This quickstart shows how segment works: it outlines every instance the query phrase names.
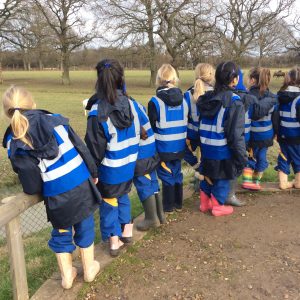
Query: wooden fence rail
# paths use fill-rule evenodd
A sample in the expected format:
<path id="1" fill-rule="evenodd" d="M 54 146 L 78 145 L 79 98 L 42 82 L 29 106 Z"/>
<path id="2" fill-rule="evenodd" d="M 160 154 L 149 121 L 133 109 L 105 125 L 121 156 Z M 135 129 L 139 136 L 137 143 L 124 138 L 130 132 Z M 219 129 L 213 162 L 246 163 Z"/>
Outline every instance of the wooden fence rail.
<path id="1" fill-rule="evenodd" d="M 32 196 L 21 193 L 14 196 L 3 199 L 0 206 L 0 227 L 5 226 L 6 232 L 8 251 L 10 266 L 10 272 L 13 288 L 13 295 L 14 299 L 23 300 L 29 299 L 27 279 L 24 250 L 20 220 L 20 214 L 41 201 L 42 201 L 42 197 L 37 195 Z"/>

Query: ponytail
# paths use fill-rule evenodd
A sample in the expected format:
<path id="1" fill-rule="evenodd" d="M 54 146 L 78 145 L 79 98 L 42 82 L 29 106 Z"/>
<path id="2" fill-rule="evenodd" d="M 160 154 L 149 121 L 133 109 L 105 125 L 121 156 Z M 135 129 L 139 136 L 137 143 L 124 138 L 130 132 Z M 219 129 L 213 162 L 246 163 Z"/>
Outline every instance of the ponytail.
<path id="1" fill-rule="evenodd" d="M 270 83 L 271 78 L 271 74 L 270 69 L 266 68 L 261 68 L 259 74 L 259 79 L 258 84 L 259 88 L 259 92 L 261 96 L 267 91 Z"/>
<path id="2" fill-rule="evenodd" d="M 194 84 L 194 90 L 193 97 L 194 101 L 197 101 L 199 97 L 203 95 L 206 91 L 205 85 L 210 85 L 212 86 L 214 82 L 215 71 L 212 65 L 205 63 L 201 63 L 196 66 L 195 71 L 195 76 L 196 78 Z"/>
<path id="3" fill-rule="evenodd" d="M 18 110 L 15 110 L 12 116 L 11 123 L 12 130 L 14 134 L 14 138 L 17 139 L 19 139 L 27 145 L 32 148 L 33 148 L 32 143 L 27 134 L 27 132 L 29 128 L 29 122 L 27 118 L 17 109 Z"/>
<path id="4" fill-rule="evenodd" d="M 294 67 L 294 68 L 290 70 L 290 71 L 285 74 L 285 76 L 283 84 L 280 89 L 280 91 L 283 91 L 287 89 L 289 85 L 290 86 L 300 86 L 300 70 L 298 67 Z"/>
<path id="5" fill-rule="evenodd" d="M 14 139 L 18 139 L 30 147 L 33 148 L 32 142 L 28 134 L 29 126 L 29 122 L 26 116 L 21 112 L 35 108 L 35 104 L 31 95 L 28 91 L 21 87 L 12 86 L 4 92 L 2 100 L 3 100 L 3 108 L 5 113 L 11 120 L 11 125 L 14 136 Z"/>
<path id="6" fill-rule="evenodd" d="M 109 59 L 104 59 L 98 63 L 96 67 L 97 75 L 96 90 L 99 97 L 113 105 L 117 98 L 117 91 L 118 89 L 122 90 L 125 95 L 124 69 L 117 60 Z"/>

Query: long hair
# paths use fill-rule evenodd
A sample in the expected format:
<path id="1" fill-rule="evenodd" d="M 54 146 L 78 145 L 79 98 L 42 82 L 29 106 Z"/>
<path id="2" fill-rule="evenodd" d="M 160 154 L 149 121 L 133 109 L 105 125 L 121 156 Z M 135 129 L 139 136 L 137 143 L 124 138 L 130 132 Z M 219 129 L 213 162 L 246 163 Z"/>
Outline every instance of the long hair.
<path id="1" fill-rule="evenodd" d="M 300 85 L 300 68 L 296 66 L 290 70 L 290 71 L 286 73 L 283 84 L 280 89 L 280 91 L 282 91 L 286 90 L 288 86 L 295 86 L 299 87 Z"/>
<path id="2" fill-rule="evenodd" d="M 113 105 L 117 98 L 117 90 L 119 89 L 125 92 L 124 70 L 120 63 L 116 60 L 112 59 L 104 59 L 98 63 L 96 67 L 97 73 L 96 91 L 100 98 L 103 98 L 111 104 Z"/>
<path id="3" fill-rule="evenodd" d="M 201 63 L 196 66 L 195 71 L 195 75 L 194 90 L 193 97 L 194 101 L 197 101 L 199 97 L 203 95 L 205 92 L 205 84 L 208 84 L 212 86 L 214 85 L 215 70 L 213 66 L 207 63 Z"/>
<path id="4" fill-rule="evenodd" d="M 11 123 L 11 127 L 14 135 L 14 139 L 19 139 L 26 144 L 32 148 L 33 148 L 31 140 L 27 133 L 29 128 L 29 123 L 27 117 L 22 114 L 22 112 L 27 110 L 34 109 L 36 105 L 31 94 L 24 88 L 15 86 L 12 86 L 6 90 L 3 95 L 2 99 L 4 112 L 9 119 L 10 117 Z"/>
<path id="5" fill-rule="evenodd" d="M 270 69 L 266 68 L 256 67 L 257 68 L 252 68 L 250 71 L 249 77 L 255 80 L 257 85 L 259 88 L 259 94 L 262 95 L 268 90 L 271 79 L 271 74 Z"/>
<path id="6" fill-rule="evenodd" d="M 174 67 L 169 64 L 163 64 L 159 69 L 157 73 L 156 81 L 156 85 L 159 86 L 165 86 L 169 87 L 172 86 L 176 86 L 179 80 L 177 74 L 176 69 L 175 71 Z"/>
<path id="7" fill-rule="evenodd" d="M 218 65 L 216 70 L 215 77 L 215 90 L 214 88 L 215 93 L 218 93 L 222 91 L 227 90 L 230 84 L 234 79 L 238 77 L 238 69 L 237 65 L 234 62 L 230 61 L 226 61 L 228 62 L 223 62 Z"/>

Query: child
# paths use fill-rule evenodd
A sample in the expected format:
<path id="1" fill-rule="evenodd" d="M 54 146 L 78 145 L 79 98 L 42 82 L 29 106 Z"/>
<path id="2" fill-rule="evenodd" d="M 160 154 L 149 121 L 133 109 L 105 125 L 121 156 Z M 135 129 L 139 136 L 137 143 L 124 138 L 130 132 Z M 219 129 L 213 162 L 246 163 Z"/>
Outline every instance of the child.
<path id="1" fill-rule="evenodd" d="M 135 175 L 133 181 L 140 199 L 144 208 L 145 214 L 145 219 L 136 225 L 137 229 L 143 231 L 147 230 L 152 227 L 156 227 L 167 222 L 163 211 L 162 200 L 159 194 L 159 186 L 156 173 L 156 169 L 160 162 L 156 149 L 154 134 L 144 107 L 138 103 L 138 105 L 141 111 L 141 138 L 139 148 L 139 152 L 136 164 Z"/>
<path id="2" fill-rule="evenodd" d="M 268 147 L 272 146 L 274 137 L 277 130 L 278 124 L 277 97 L 269 91 L 268 87 L 270 82 L 271 76 L 270 70 L 266 68 L 255 68 L 250 71 L 250 88 L 249 93 L 257 98 L 259 102 L 267 98 L 273 103 L 271 108 L 265 115 L 265 116 L 256 121 L 251 121 L 251 130 L 249 144 L 250 149 L 251 147 L 250 153 L 253 152 L 253 158 L 248 159 L 248 166 L 251 167 L 243 171 L 248 173 L 243 175 L 248 178 L 248 183 L 243 184 L 243 187 L 252 190 L 261 190 L 260 182 L 264 171 L 268 167 L 267 154 Z"/>
<path id="3" fill-rule="evenodd" d="M 213 216 L 230 215 L 233 211 L 232 206 L 223 206 L 228 197 L 230 185 L 230 180 L 237 178 L 241 173 L 247 161 L 245 142 L 244 136 L 245 112 L 244 108 L 239 96 L 234 93 L 234 88 L 238 82 L 238 69 L 234 63 L 229 61 L 219 64 L 216 70 L 215 78 L 216 80 L 214 92 L 209 92 L 200 97 L 198 104 L 200 115 L 200 127 L 199 132 L 201 144 L 201 172 L 204 176 L 205 180 L 201 181 L 200 206 L 200 211 L 205 212 L 211 210 Z"/>
<path id="4" fill-rule="evenodd" d="M 156 83 L 159 86 L 156 92 L 156 96 L 152 97 L 148 104 L 148 113 L 150 122 L 155 135 L 157 151 L 161 159 L 161 163 L 157 171 L 158 177 L 162 180 L 163 198 L 163 207 L 165 212 L 171 212 L 175 209 L 182 210 L 183 192 L 183 176 L 181 170 L 181 161 L 184 157 L 186 140 L 187 124 L 188 107 L 180 89 L 176 87 L 178 80 L 176 70 L 169 64 L 163 64 L 158 71 Z"/>
<path id="5" fill-rule="evenodd" d="M 97 77 L 96 90 L 98 99 L 92 107 L 88 117 L 87 130 L 85 140 L 97 164 L 99 173 L 99 181 L 98 186 L 103 198 L 100 208 L 100 227 L 103 241 L 109 240 L 110 244 L 110 252 L 111 256 L 117 256 L 124 243 L 129 243 L 132 239 L 132 231 L 133 225 L 131 221 L 131 208 L 128 193 L 130 192 L 139 148 L 140 134 L 140 110 L 137 103 L 129 99 L 124 90 L 124 70 L 118 61 L 111 59 L 106 59 L 99 62 L 96 67 L 97 73 Z"/>
<path id="6" fill-rule="evenodd" d="M 199 164 L 198 159 L 193 153 L 197 149 L 200 144 L 198 131 L 199 129 L 199 112 L 196 104 L 199 97 L 207 91 L 213 90 L 214 80 L 215 71 L 212 65 L 205 63 L 201 63 L 196 66 L 195 71 L 195 81 L 194 86 L 189 89 L 184 93 L 184 97 L 188 105 L 188 115 L 187 136 L 185 153 L 184 160 L 192 166 L 195 171 L 196 169 L 195 176 L 197 181 L 202 178 L 198 171 Z M 197 186 L 198 190 L 199 190 L 199 185 Z"/>
<path id="7" fill-rule="evenodd" d="M 300 189 L 300 68 L 295 67 L 286 74 L 283 85 L 278 93 L 280 120 L 278 139 L 281 151 L 278 157 L 278 164 L 276 168 L 279 176 L 279 185 L 280 189 L 287 189 L 293 187 L 293 183 L 288 181 L 288 176 L 290 173 L 290 164 L 292 165 L 295 175 L 294 187 Z"/>
<path id="8" fill-rule="evenodd" d="M 3 145 L 8 151 L 8 155 L 14 170 L 18 175 L 25 193 L 30 194 L 43 193 L 48 218 L 53 226 L 49 247 L 56 253 L 58 263 L 61 273 L 63 288 L 70 289 L 77 272 L 72 266 L 72 253 L 76 248 L 73 241 L 80 249 L 85 281 L 92 282 L 100 269 L 100 263 L 94 260 L 94 224 L 93 213 L 96 209 L 100 200 L 100 196 L 91 178 L 97 178 L 97 169 L 87 148 L 71 128 L 67 119 L 60 115 L 52 114 L 46 111 L 35 109 L 35 104 L 29 92 L 20 87 L 12 86 L 3 94 L 3 106 L 5 114 L 11 119 L 11 125 L 7 130 L 4 138 Z M 72 226 L 75 232 L 73 240 Z"/>
<path id="9" fill-rule="evenodd" d="M 250 139 L 250 134 L 251 124 L 252 120 L 258 120 L 268 113 L 273 106 L 273 99 L 269 98 L 265 98 L 260 101 L 254 96 L 249 94 L 243 82 L 243 72 L 239 67 L 239 79 L 238 83 L 235 87 L 235 93 L 239 96 L 244 105 L 245 113 L 245 137 L 246 149 Z M 237 183 L 237 179 L 230 182 L 230 193 L 228 199 L 225 204 L 236 206 L 241 206 L 245 204 L 239 200 L 236 196 L 235 191 Z M 243 183 L 243 187 L 253 185 L 252 178 L 249 182 L 247 177 Z"/>

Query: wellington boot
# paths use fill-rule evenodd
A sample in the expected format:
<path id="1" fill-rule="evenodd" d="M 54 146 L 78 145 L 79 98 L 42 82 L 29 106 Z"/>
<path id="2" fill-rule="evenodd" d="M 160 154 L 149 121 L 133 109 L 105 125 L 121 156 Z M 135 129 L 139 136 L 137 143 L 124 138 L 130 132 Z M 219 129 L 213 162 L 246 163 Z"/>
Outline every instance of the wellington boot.
<path id="1" fill-rule="evenodd" d="M 140 222 L 136 225 L 136 228 L 140 231 L 146 231 L 153 227 L 154 228 L 159 226 L 160 224 L 160 222 L 157 215 L 157 209 L 156 200 L 154 195 L 151 195 L 151 196 L 142 202 L 143 208 L 144 208 L 145 216 L 144 220 Z"/>
<path id="2" fill-rule="evenodd" d="M 281 171 L 278 171 L 279 184 L 279 188 L 283 190 L 293 188 L 294 182 L 289 182 L 288 179 L 288 175 Z"/>
<path id="3" fill-rule="evenodd" d="M 218 217 L 218 216 L 222 216 L 229 215 L 233 213 L 233 207 L 231 206 L 220 205 L 216 198 L 212 195 L 211 200 L 212 198 L 212 215 Z"/>
<path id="4" fill-rule="evenodd" d="M 83 267 L 84 275 L 84 281 L 87 282 L 91 282 L 93 281 L 100 270 L 100 263 L 94 259 L 94 242 L 92 245 L 87 248 L 80 248 L 80 253 Z"/>
<path id="5" fill-rule="evenodd" d="M 121 248 L 125 245 L 124 244 L 120 239 L 118 236 L 112 236 L 109 238 L 110 248 L 110 255 L 113 257 L 119 256 Z"/>
<path id="6" fill-rule="evenodd" d="M 163 206 L 162 199 L 159 193 L 155 193 L 156 204 L 157 214 L 158 217 L 161 224 L 166 224 L 167 222 L 163 209 Z"/>
<path id="7" fill-rule="evenodd" d="M 225 204 L 227 205 L 238 206 L 236 207 L 244 206 L 245 204 L 245 203 L 239 200 L 236 195 L 236 191 L 237 179 L 232 179 L 234 180 L 230 180 L 230 191 L 227 199 Z"/>
<path id="8" fill-rule="evenodd" d="M 181 183 L 176 183 L 175 186 L 175 198 L 174 202 L 176 211 L 180 211 L 182 210 L 183 200 L 183 184 Z"/>
<path id="9" fill-rule="evenodd" d="M 212 204 L 211 200 L 207 194 L 205 192 L 201 191 L 200 194 L 200 203 L 199 210 L 204 213 L 207 212 L 212 209 Z"/>
<path id="10" fill-rule="evenodd" d="M 253 174 L 253 179 L 254 187 L 256 187 L 252 190 L 261 190 L 261 179 L 263 175 L 263 172 L 256 172 L 256 170 Z"/>
<path id="11" fill-rule="evenodd" d="M 294 186 L 296 189 L 300 189 L 300 172 L 299 172 L 295 174 L 295 179 Z"/>
<path id="12" fill-rule="evenodd" d="M 243 169 L 243 179 L 242 188 L 251 190 L 255 190 L 255 184 L 253 182 L 253 169 L 247 167 Z"/>
<path id="13" fill-rule="evenodd" d="M 133 228 L 133 223 L 128 223 L 130 224 L 125 224 L 123 229 L 122 232 L 122 237 L 120 237 L 120 239 L 123 243 L 127 244 L 132 242 Z"/>
<path id="14" fill-rule="evenodd" d="M 61 277 L 62 279 L 61 284 L 64 289 L 70 289 L 72 286 L 73 282 L 77 275 L 77 271 L 75 267 L 72 266 L 72 254 L 70 253 L 56 253 L 57 260 L 59 268 L 61 273 Z"/>
<path id="15" fill-rule="evenodd" d="M 175 185 L 173 186 L 163 184 L 162 186 L 163 202 L 163 208 L 164 212 L 169 212 L 167 213 L 173 212 L 175 203 Z"/>

